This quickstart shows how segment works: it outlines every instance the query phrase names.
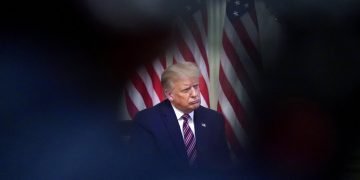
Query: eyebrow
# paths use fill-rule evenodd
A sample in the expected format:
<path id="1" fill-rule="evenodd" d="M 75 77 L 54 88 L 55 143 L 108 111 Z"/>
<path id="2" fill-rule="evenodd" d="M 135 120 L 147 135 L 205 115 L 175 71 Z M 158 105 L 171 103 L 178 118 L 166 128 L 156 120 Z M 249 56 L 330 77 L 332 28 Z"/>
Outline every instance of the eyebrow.
<path id="1" fill-rule="evenodd" d="M 183 90 L 187 90 L 191 88 L 193 86 L 187 86 L 181 89 L 183 92 Z"/>
<path id="2" fill-rule="evenodd" d="M 180 89 L 182 90 L 185 90 L 195 86 L 198 86 L 199 84 L 200 83 L 196 83 L 191 85 L 190 84 L 186 84 L 185 83 L 184 88 Z"/>

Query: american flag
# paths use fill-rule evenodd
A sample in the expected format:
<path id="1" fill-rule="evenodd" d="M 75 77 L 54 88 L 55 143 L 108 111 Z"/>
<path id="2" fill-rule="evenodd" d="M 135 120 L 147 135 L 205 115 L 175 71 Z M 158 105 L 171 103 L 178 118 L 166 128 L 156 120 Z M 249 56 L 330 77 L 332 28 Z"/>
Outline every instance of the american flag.
<path id="1" fill-rule="evenodd" d="M 252 119 L 253 110 L 252 99 L 259 90 L 260 92 L 259 81 L 259 77 L 262 67 L 259 52 L 258 27 L 254 1 L 248 0 L 232 0 L 226 2 L 226 15 L 224 19 L 224 24 L 222 38 L 222 46 L 220 54 L 219 89 L 218 111 L 224 114 L 227 137 L 233 151 L 234 152 L 241 152 L 243 147 L 246 146 L 247 135 L 246 131 L 247 121 Z"/>
<path id="2" fill-rule="evenodd" d="M 233 0 L 224 2 L 224 6 L 226 2 L 226 14 L 220 17 L 224 23 L 221 31 L 214 31 L 220 39 L 221 46 L 212 45 L 209 41 L 210 36 L 209 31 L 209 17 L 214 17 L 214 11 L 210 12 L 211 6 L 200 1 L 194 1 L 185 7 L 186 15 L 178 19 L 176 28 L 174 45 L 162 55 L 152 62 L 141 67 L 138 70 L 129 81 L 124 92 L 123 111 L 129 119 L 133 118 L 137 112 L 143 109 L 151 107 L 165 99 L 164 98 L 160 82 L 161 74 L 167 66 L 177 62 L 190 61 L 197 64 L 201 73 L 200 82 L 201 104 L 203 106 L 216 109 L 223 114 L 226 121 L 226 131 L 229 144 L 234 153 L 239 151 L 246 143 L 246 121 L 251 119 L 252 107 L 252 98 L 259 89 L 259 71 L 261 71 L 261 63 L 258 51 L 258 30 L 254 2 L 250 0 Z M 216 51 L 219 52 L 218 56 L 210 55 L 214 48 L 219 47 Z M 213 79 L 209 78 L 211 73 L 219 74 L 217 78 Z M 210 98 L 216 101 L 214 108 L 210 106 Z M 221 23 L 216 24 L 212 23 L 212 26 L 220 26 Z M 210 96 L 211 92 L 215 92 L 216 96 Z"/>

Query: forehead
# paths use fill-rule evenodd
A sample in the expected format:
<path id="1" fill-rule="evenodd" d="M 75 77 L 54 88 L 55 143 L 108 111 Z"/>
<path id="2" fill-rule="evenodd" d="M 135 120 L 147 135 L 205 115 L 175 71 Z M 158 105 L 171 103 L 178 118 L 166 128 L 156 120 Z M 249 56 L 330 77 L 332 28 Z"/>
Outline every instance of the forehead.
<path id="1" fill-rule="evenodd" d="M 177 78 L 174 83 L 175 84 L 181 86 L 188 86 L 199 83 L 199 78 L 197 77 L 179 77 L 181 78 Z"/>

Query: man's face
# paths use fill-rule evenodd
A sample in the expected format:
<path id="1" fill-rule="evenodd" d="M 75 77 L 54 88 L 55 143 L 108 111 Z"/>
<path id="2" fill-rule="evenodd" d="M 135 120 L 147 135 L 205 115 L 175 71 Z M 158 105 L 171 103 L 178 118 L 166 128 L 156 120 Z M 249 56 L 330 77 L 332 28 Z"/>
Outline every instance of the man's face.
<path id="1" fill-rule="evenodd" d="M 174 83 L 173 81 L 173 86 L 172 90 L 168 93 L 168 98 L 176 108 L 177 108 L 185 113 L 189 113 L 191 112 L 200 106 L 200 97 L 199 82 L 199 78 L 190 77 L 187 77 L 176 80 Z"/>

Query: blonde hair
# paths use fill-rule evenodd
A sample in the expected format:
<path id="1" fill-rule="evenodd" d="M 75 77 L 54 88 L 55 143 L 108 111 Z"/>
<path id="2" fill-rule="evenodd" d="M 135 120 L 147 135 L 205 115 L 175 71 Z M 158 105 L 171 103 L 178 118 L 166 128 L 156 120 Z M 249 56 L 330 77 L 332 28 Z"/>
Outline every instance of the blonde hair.
<path id="1" fill-rule="evenodd" d="M 198 66 L 195 64 L 191 62 L 183 62 L 181 63 L 177 63 L 170 66 L 162 73 L 161 78 L 161 83 L 164 90 L 165 91 L 169 90 L 173 87 L 173 83 L 177 80 L 183 78 L 197 78 L 200 76 L 200 72 Z"/>

